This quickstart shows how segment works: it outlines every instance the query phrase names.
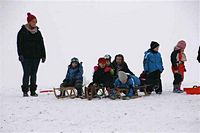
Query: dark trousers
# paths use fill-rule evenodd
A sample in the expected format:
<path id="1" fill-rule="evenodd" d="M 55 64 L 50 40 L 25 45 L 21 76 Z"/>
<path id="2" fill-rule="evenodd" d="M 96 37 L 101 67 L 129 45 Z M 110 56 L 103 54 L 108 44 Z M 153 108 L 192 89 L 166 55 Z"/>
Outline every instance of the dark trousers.
<path id="1" fill-rule="evenodd" d="M 182 75 L 178 73 L 174 73 L 174 78 L 173 85 L 179 85 L 183 80 Z"/>
<path id="2" fill-rule="evenodd" d="M 78 95 L 79 96 L 83 95 L 82 94 L 82 87 L 83 81 L 81 80 L 69 80 L 64 82 L 59 86 L 62 87 L 69 87 L 73 86 L 77 89 Z"/>
<path id="3" fill-rule="evenodd" d="M 152 92 L 154 90 L 157 92 L 155 93 L 162 92 L 162 85 L 161 78 L 161 74 L 159 70 L 152 72 L 148 74 L 146 81 L 147 84 L 150 85 L 147 89 L 148 91 Z"/>
<path id="4" fill-rule="evenodd" d="M 30 84 L 32 85 L 36 85 L 37 75 L 38 68 L 40 61 L 40 59 L 24 59 L 23 63 L 22 61 L 23 73 L 23 84 L 24 86 L 28 86 L 29 85 L 29 81 L 30 79 Z"/>

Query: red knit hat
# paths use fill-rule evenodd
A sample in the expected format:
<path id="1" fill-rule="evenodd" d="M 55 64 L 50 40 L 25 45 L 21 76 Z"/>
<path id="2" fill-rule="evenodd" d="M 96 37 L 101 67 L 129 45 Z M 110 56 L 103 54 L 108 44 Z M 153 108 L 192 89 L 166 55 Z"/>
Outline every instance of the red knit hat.
<path id="1" fill-rule="evenodd" d="M 175 47 L 175 50 L 185 49 L 186 45 L 186 42 L 184 40 L 180 40 L 182 41 L 179 41 Z"/>
<path id="2" fill-rule="evenodd" d="M 98 64 L 101 63 L 102 64 L 106 64 L 106 59 L 104 58 L 99 58 L 98 60 Z"/>
<path id="3" fill-rule="evenodd" d="M 28 23 L 34 19 L 36 19 L 36 17 L 30 13 L 28 11 L 27 16 L 27 21 Z"/>

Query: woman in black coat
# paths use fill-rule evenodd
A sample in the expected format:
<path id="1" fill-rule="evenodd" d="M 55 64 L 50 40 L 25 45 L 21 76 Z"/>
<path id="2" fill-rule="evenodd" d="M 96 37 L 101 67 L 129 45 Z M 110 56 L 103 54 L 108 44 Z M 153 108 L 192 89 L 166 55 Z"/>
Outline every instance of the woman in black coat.
<path id="1" fill-rule="evenodd" d="M 37 20 L 35 16 L 29 13 L 27 13 L 27 24 L 23 25 L 18 33 L 17 38 L 17 50 L 19 58 L 20 63 L 21 62 L 23 69 L 23 83 L 21 87 L 23 92 L 23 96 L 26 97 L 28 96 L 28 92 L 30 87 L 30 95 L 33 96 L 38 96 L 36 92 L 35 92 L 37 87 L 36 80 L 38 67 L 41 59 L 42 59 L 42 63 L 44 63 L 46 59 L 46 55 L 45 50 L 43 39 L 41 32 L 40 32 L 38 27 L 36 26 Z M 30 81 L 30 86 L 29 83 L 29 79 Z"/>
<path id="2" fill-rule="evenodd" d="M 197 59 L 200 64 L 200 45 L 199 47 Z"/>

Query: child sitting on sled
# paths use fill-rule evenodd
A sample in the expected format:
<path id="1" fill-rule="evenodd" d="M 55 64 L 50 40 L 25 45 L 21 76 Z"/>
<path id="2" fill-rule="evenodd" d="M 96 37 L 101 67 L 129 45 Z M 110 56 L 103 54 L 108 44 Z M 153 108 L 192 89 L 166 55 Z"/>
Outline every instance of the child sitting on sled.
<path id="1" fill-rule="evenodd" d="M 78 94 L 77 92 L 77 97 L 81 97 L 82 96 L 82 92 L 83 76 L 83 71 L 82 62 L 79 63 L 79 62 L 78 58 L 75 57 L 71 59 L 71 62 L 69 66 L 68 67 L 67 73 L 65 79 L 64 78 L 62 85 L 61 83 L 60 87 L 67 87 L 74 86 L 77 90 Z"/>
<path id="2" fill-rule="evenodd" d="M 173 53 L 172 51 L 171 55 L 172 71 L 174 75 L 173 88 L 173 92 L 176 93 L 183 93 L 183 90 L 181 90 L 181 84 L 184 78 L 184 72 L 186 72 L 185 66 L 186 56 L 184 52 L 184 50 L 186 46 L 186 42 L 182 40 L 180 41 L 179 41 L 175 47 Z"/>
<path id="3" fill-rule="evenodd" d="M 138 77 L 137 79 L 137 77 L 133 75 L 129 75 L 127 74 L 123 71 L 119 71 L 118 74 L 118 78 L 115 80 L 114 85 L 114 89 L 111 95 L 111 99 L 116 99 L 116 89 L 126 89 L 128 90 L 127 94 L 125 91 L 124 94 L 125 92 L 125 97 L 123 97 L 124 100 L 128 100 L 133 96 L 136 94 L 136 90 L 134 90 L 135 85 L 136 86 L 139 86 L 140 85 L 140 81 Z"/>
<path id="4" fill-rule="evenodd" d="M 107 66 L 106 67 L 106 62 L 107 62 L 105 58 L 99 58 L 98 61 L 98 65 L 94 67 L 93 82 L 89 84 L 91 85 L 88 86 L 94 85 L 92 86 L 102 87 L 106 87 L 108 92 L 111 89 L 109 88 L 113 88 L 113 71 L 111 67 Z M 96 95 L 95 93 L 94 95 Z"/>

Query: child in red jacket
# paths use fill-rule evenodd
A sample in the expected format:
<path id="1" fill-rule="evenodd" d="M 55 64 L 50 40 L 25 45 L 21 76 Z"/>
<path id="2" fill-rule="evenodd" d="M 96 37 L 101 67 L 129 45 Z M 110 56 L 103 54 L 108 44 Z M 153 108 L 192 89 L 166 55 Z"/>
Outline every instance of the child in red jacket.
<path id="1" fill-rule="evenodd" d="M 185 61 L 187 61 L 186 56 L 184 52 L 184 50 L 186 46 L 186 42 L 182 40 L 178 42 L 174 49 L 174 50 L 171 55 L 172 71 L 174 75 L 173 87 L 174 85 L 173 92 L 176 93 L 182 93 L 183 91 L 181 89 L 181 84 L 184 78 L 184 72 L 186 72 L 185 65 Z"/>

